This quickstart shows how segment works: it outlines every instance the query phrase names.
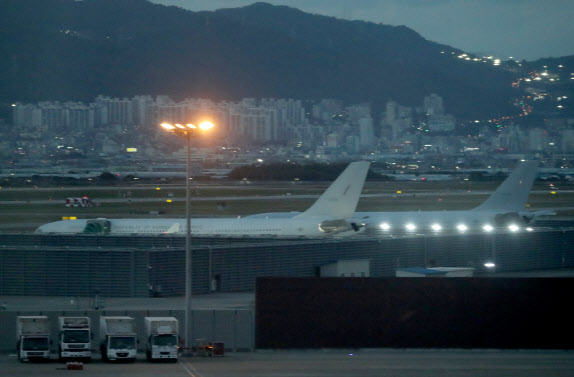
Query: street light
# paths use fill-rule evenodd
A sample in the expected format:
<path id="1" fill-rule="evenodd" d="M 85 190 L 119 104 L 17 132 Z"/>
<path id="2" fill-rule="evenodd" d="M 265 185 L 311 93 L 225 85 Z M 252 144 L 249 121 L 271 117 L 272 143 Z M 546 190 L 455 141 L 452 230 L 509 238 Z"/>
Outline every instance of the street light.
<path id="1" fill-rule="evenodd" d="M 185 259 L 186 263 L 185 274 L 185 349 L 190 350 L 192 345 L 191 342 L 193 334 L 192 335 L 190 317 L 191 313 L 192 277 L 192 256 L 190 244 L 191 238 L 190 209 L 190 190 L 191 168 L 191 140 L 192 134 L 203 133 L 210 130 L 214 125 L 210 122 L 204 122 L 197 126 L 190 124 L 183 125 L 179 124 L 174 124 L 162 123 L 161 126 L 167 131 L 186 138 L 187 151 L 186 172 L 186 235 L 185 250 L 186 254 Z"/>

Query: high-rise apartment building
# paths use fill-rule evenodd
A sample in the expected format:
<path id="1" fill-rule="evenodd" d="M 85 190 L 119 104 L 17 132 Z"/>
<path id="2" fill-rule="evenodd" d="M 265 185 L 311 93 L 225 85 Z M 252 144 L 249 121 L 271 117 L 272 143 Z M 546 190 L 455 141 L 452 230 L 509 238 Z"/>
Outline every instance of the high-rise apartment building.
<path id="1" fill-rule="evenodd" d="M 433 93 L 428 96 L 424 97 L 423 106 L 424 104 L 424 110 L 427 115 L 444 115 L 443 98 L 438 95 Z"/>

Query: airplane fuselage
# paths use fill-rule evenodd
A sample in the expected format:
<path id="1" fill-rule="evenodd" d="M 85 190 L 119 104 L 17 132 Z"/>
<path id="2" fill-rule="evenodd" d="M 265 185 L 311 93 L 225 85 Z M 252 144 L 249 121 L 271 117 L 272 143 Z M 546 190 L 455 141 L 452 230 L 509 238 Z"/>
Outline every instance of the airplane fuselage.
<path id="1" fill-rule="evenodd" d="M 333 235 L 328 232 L 322 231 L 318 225 L 323 219 L 301 217 L 286 219 L 253 219 L 235 218 L 191 219 L 191 236 L 214 236 L 237 237 L 251 236 L 306 237 L 324 237 Z M 36 232 L 46 234 L 91 234 L 130 235 L 134 234 L 141 235 L 152 235 L 163 234 L 186 235 L 186 219 L 105 219 L 91 220 L 81 219 L 79 220 L 66 220 L 53 222 L 40 226 Z M 95 222 L 106 223 L 105 227 L 94 228 Z"/>
<path id="2" fill-rule="evenodd" d="M 461 211 L 415 211 L 393 212 L 356 212 L 355 217 L 362 220 L 369 228 L 378 228 L 388 231 L 464 231 L 489 230 L 494 228 L 504 226 L 519 225 L 524 221 L 518 213 L 506 213 L 499 211 L 488 211 L 465 210 Z"/>

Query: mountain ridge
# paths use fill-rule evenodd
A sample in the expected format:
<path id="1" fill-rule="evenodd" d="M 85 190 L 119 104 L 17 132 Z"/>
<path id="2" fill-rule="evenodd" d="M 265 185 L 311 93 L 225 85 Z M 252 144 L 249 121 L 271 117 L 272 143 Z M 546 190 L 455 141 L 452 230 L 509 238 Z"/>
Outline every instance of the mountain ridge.
<path id="1" fill-rule="evenodd" d="M 405 26 L 390 26 L 361 21 L 350 21 L 306 13 L 296 9 L 259 2 L 245 7 L 196 12 L 151 3 L 146 0 L 31 0 L 25 1 L 5 0 L 0 6 L 0 36 L 5 42 L 0 49 L 0 101 L 89 100 L 100 94 L 123 97 L 139 94 L 167 94 L 176 98 L 197 97 L 234 100 L 244 97 L 286 97 L 302 99 L 338 98 L 350 103 L 372 102 L 375 109 L 383 109 L 387 100 L 395 100 L 404 105 L 421 106 L 423 97 L 435 92 L 444 98 L 446 111 L 462 117 L 507 115 L 516 111 L 510 100 L 518 91 L 510 86 L 516 75 L 484 64 L 464 62 L 453 57 L 451 52 L 462 53 L 457 49 L 429 41 Z"/>

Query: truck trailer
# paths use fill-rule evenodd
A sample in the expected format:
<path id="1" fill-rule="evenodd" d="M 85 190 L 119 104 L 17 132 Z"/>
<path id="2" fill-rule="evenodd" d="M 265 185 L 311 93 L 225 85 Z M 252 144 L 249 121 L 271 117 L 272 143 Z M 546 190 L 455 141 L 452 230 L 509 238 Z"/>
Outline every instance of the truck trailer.
<path id="1" fill-rule="evenodd" d="M 92 336 L 89 317 L 58 317 L 59 331 L 59 356 L 60 360 L 73 359 L 82 359 L 87 361 L 91 360 L 91 342 Z"/>
<path id="2" fill-rule="evenodd" d="M 100 319 L 100 337 L 101 343 L 100 348 L 103 360 L 108 361 L 135 361 L 137 354 L 137 343 L 135 326 L 135 322 L 132 317 L 120 316 L 102 316 Z"/>
<path id="3" fill-rule="evenodd" d="M 178 320 L 173 317 L 145 317 L 146 343 L 146 353 L 148 361 L 166 360 L 177 361 L 179 348 L 178 345 Z"/>
<path id="4" fill-rule="evenodd" d="M 50 360 L 50 326 L 48 316 L 17 316 L 17 346 L 18 358 L 21 362 L 35 360 L 42 360 L 46 361 Z"/>

